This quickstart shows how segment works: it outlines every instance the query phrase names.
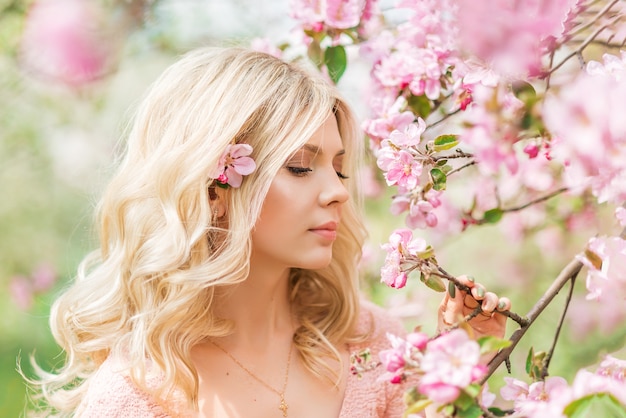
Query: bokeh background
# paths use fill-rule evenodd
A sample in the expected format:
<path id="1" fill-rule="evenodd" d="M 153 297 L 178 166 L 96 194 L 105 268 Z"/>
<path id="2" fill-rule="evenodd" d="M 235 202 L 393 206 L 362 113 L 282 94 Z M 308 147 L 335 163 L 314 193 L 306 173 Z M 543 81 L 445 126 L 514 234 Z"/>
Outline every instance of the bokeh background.
<path id="1" fill-rule="evenodd" d="M 124 127 L 146 88 L 168 64 L 185 51 L 200 45 L 249 45 L 254 38 L 265 37 L 277 44 L 294 36 L 295 23 L 288 17 L 288 0 L 102 0 L 56 0 L 35 2 L 28 0 L 0 0 L 0 389 L 0 417 L 16 417 L 23 414 L 28 396 L 27 386 L 17 370 L 19 363 L 28 377 L 34 374 L 29 358 L 33 355 L 41 367 L 49 370 L 62 363 L 63 357 L 48 328 L 49 309 L 56 295 L 71 281 L 80 260 L 98 244 L 91 226 L 93 206 L 115 163 Z M 515 311 L 523 315 L 535 303 L 564 265 L 584 247 L 589 236 L 614 228 L 610 212 L 604 217 L 590 216 L 575 234 L 566 234 L 557 227 L 516 239 L 502 225 L 474 228 L 452 238 L 442 239 L 421 234 L 434 245 L 441 265 L 452 274 L 470 273 L 500 294 L 511 296 Z M 390 190 L 383 189 L 372 170 L 368 184 L 367 216 L 371 235 L 363 265 L 363 292 L 370 298 L 406 319 L 407 327 L 421 325 L 425 331 L 434 332 L 436 307 L 441 297 L 414 279 L 400 292 L 379 285 L 378 271 L 384 258 L 379 248 L 393 229 L 403 225 L 403 219 L 390 216 L 388 209 Z M 602 312 L 602 307 L 585 301 L 581 275 L 550 373 L 570 379 L 580 367 L 591 367 L 607 352 L 625 359 L 626 326 L 611 321 L 610 312 Z M 549 350 L 565 296 L 560 294 L 527 334 L 512 358 L 513 374 L 521 378 L 528 349 Z M 339 85 L 362 118 L 368 115 L 361 94 L 367 68 L 351 62 Z M 503 369 L 491 381 L 492 390 L 497 390 Z M 57 30 L 69 21 L 74 33 Z M 73 60 L 74 66 L 63 65 L 60 55 Z M 51 53 L 55 42 L 62 52 Z"/>

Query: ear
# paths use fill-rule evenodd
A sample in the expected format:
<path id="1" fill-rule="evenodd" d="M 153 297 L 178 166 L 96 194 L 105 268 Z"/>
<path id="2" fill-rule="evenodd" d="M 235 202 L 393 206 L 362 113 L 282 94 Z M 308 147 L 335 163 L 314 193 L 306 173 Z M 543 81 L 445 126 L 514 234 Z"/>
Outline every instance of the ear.
<path id="1" fill-rule="evenodd" d="M 215 218 L 223 218 L 226 214 L 227 205 L 226 204 L 227 190 L 223 188 L 214 186 L 209 186 L 209 197 L 211 209 Z"/>

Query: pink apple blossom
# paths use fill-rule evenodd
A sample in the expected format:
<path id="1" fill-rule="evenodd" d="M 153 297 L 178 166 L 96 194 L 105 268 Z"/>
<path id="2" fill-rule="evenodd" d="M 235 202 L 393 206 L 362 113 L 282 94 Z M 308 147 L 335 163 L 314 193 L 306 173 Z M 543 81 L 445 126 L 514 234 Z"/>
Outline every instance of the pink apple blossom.
<path id="1" fill-rule="evenodd" d="M 404 150 L 395 150 L 389 146 L 385 146 L 385 141 L 383 141 L 383 148 L 377 161 L 381 169 L 385 171 L 385 180 L 389 186 L 395 185 L 410 190 L 414 189 L 419 183 L 419 179 L 422 172 L 422 164 L 415 158 L 413 154 Z"/>
<path id="2" fill-rule="evenodd" d="M 591 238 L 588 243 L 587 247 L 587 251 L 593 254 L 596 261 L 582 254 L 577 257 L 581 262 L 587 266 L 588 270 L 586 281 L 589 293 L 587 297 L 592 300 L 596 299 L 607 304 L 613 304 L 615 308 L 623 311 L 626 299 L 626 271 L 623 267 L 626 262 L 626 241 L 620 237 L 611 237 L 601 236 Z M 601 262 L 600 267 L 595 263 Z"/>
<path id="3" fill-rule="evenodd" d="M 437 403 L 444 404 L 453 402 L 458 396 L 461 390 L 484 376 L 485 368 L 479 365 L 480 353 L 480 348 L 476 342 L 470 339 L 468 334 L 464 330 L 455 329 L 428 343 L 424 356 L 421 362 L 421 368 L 424 373 L 418 387 L 419 391 Z"/>
<path id="4" fill-rule="evenodd" d="M 626 228 L 626 208 L 625 208 L 621 206 L 616 208 L 615 212 L 615 216 L 619 223 L 619 224 L 622 228 Z"/>
<path id="5" fill-rule="evenodd" d="M 488 62 L 501 73 L 517 76 L 528 74 L 532 76 L 541 73 L 542 62 L 541 57 L 547 45 L 554 45 L 546 40 L 557 38 L 563 34 L 565 22 L 574 0 L 533 0 L 512 2 L 495 0 L 458 1 L 458 15 L 459 39 L 465 52 Z"/>
<path id="6" fill-rule="evenodd" d="M 582 74 L 557 94 L 548 95 L 543 106 L 543 115 L 546 126 L 552 132 L 551 153 L 554 159 L 565 166 L 565 183 L 575 191 L 581 192 L 589 188 L 600 203 L 609 202 L 620 204 L 626 200 L 626 120 L 622 115 L 626 114 L 626 80 L 618 82 L 610 75 L 590 75 Z"/>
<path id="7" fill-rule="evenodd" d="M 384 265 L 381 269 L 381 281 L 394 288 L 401 288 L 405 286 L 407 278 L 407 274 L 402 267 L 406 257 L 416 256 L 427 251 L 429 247 L 424 240 L 419 238 L 413 239 L 413 234 L 411 230 L 405 229 L 397 229 L 390 235 L 388 243 L 382 245 L 382 247 L 387 253 Z"/>
<path id="8" fill-rule="evenodd" d="M 418 371 L 420 361 L 422 357 L 422 353 L 414 346 L 405 339 L 389 333 L 387 333 L 387 338 L 391 344 L 391 348 L 379 351 L 379 356 L 381 363 L 385 368 L 387 372 L 379 378 L 382 381 L 389 381 L 394 384 L 401 383 L 405 377 Z"/>
<path id="9" fill-rule="evenodd" d="M 21 46 L 22 57 L 26 68 L 38 74 L 71 86 L 79 86 L 103 77 L 111 61 L 113 33 L 109 33 L 103 12 L 96 2 L 90 2 L 79 0 L 38 0 L 31 7 L 27 15 Z"/>
<path id="10" fill-rule="evenodd" d="M 222 184 L 227 184 L 233 187 L 237 188 L 241 186 L 242 180 L 244 175 L 249 175 L 256 169 L 256 165 L 253 159 L 249 156 L 252 152 L 252 147 L 247 144 L 229 144 L 222 155 L 214 172 L 210 174 L 210 177 L 215 179 Z"/>
<path id="11" fill-rule="evenodd" d="M 333 28 L 342 29 L 348 29 L 357 27 L 362 20 L 367 21 L 372 19 L 377 15 L 376 0 L 290 0 L 290 15 L 302 25 L 305 30 L 311 30 L 319 32 L 323 29 L 323 24 Z"/>

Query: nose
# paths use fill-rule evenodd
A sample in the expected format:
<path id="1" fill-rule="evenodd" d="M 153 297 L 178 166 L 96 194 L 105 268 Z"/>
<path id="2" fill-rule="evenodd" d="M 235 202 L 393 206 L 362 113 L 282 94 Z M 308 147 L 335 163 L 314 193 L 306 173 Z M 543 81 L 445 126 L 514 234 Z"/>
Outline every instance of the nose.
<path id="1" fill-rule="evenodd" d="M 328 206 L 334 204 L 343 204 L 350 198 L 350 194 L 343 181 L 339 178 L 334 170 L 331 171 L 325 180 L 319 195 L 319 203 L 323 206 Z"/>

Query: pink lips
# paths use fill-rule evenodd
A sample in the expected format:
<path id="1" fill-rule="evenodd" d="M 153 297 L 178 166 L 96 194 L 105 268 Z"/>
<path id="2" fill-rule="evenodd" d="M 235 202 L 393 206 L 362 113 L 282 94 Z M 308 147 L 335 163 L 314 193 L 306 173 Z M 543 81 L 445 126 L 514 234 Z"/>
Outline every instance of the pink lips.
<path id="1" fill-rule="evenodd" d="M 335 222 L 329 222 L 322 225 L 316 227 L 309 230 L 310 231 L 326 239 L 331 240 L 335 240 L 337 236 L 337 228 L 338 224 Z"/>

